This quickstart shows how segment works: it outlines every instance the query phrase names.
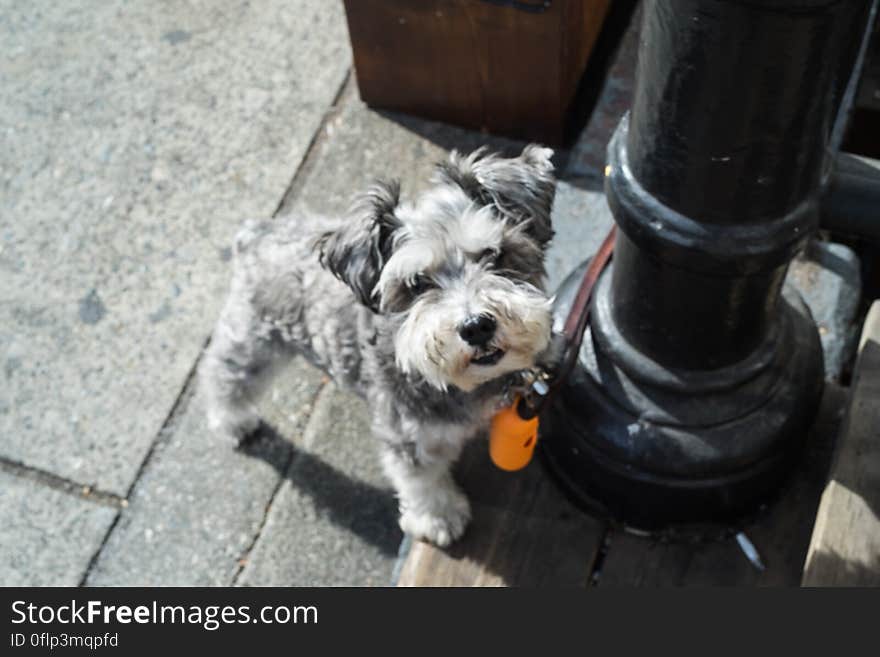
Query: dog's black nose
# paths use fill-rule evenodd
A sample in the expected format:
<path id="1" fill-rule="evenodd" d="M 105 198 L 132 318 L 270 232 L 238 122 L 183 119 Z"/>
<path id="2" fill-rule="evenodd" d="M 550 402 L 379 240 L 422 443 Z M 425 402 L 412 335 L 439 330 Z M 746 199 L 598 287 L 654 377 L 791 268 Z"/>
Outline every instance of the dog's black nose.
<path id="1" fill-rule="evenodd" d="M 482 314 L 468 317 L 459 327 L 458 332 L 462 339 L 467 343 L 473 346 L 484 346 L 489 342 L 495 333 L 496 327 L 496 322 L 494 318 L 488 315 Z"/>

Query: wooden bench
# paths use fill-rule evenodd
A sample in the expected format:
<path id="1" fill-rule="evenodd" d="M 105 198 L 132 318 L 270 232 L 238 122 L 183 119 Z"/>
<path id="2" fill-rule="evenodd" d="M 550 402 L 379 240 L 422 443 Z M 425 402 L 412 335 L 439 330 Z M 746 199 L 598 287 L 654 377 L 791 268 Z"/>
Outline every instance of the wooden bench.
<path id="1" fill-rule="evenodd" d="M 522 472 L 511 474 L 496 470 L 489 462 L 485 444 L 473 444 L 464 457 L 456 475 L 474 504 L 474 520 L 462 539 L 446 551 L 418 541 L 410 548 L 398 577 L 398 586 L 646 586 L 799 585 L 819 501 L 828 476 L 832 452 L 846 399 L 846 389 L 827 383 L 819 414 L 809 435 L 803 458 L 778 500 L 746 532 L 760 552 L 767 569 L 761 572 L 750 564 L 733 540 L 700 544 L 664 543 L 623 533 L 573 507 L 557 489 L 537 460 Z"/>
<path id="2" fill-rule="evenodd" d="M 803 584 L 807 586 L 880 586 L 880 301 L 874 301 L 864 324 L 859 346 L 859 352 L 851 387 L 851 396 L 831 476 L 822 496 L 804 569 Z"/>

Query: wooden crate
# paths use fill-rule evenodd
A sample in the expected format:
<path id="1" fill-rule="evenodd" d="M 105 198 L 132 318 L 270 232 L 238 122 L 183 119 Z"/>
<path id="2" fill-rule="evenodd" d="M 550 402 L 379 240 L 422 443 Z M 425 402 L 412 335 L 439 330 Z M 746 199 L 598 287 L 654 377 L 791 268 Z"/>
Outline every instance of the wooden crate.
<path id="1" fill-rule="evenodd" d="M 560 145 L 566 137 L 567 115 L 610 4 L 610 0 L 344 0 L 361 98 L 372 107 L 390 109 L 508 136 Z"/>

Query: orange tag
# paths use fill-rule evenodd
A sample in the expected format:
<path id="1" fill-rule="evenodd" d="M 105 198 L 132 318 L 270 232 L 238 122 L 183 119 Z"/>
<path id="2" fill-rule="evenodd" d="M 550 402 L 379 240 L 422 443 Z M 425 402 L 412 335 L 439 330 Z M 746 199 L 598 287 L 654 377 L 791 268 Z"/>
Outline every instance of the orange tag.
<path id="1" fill-rule="evenodd" d="M 508 471 L 515 471 L 524 468 L 531 460 L 537 440 L 539 422 L 537 416 L 528 420 L 523 420 L 518 414 L 516 408 L 520 398 L 516 398 L 511 406 L 502 409 L 495 414 L 491 421 L 489 450 L 491 459 L 498 468 Z"/>

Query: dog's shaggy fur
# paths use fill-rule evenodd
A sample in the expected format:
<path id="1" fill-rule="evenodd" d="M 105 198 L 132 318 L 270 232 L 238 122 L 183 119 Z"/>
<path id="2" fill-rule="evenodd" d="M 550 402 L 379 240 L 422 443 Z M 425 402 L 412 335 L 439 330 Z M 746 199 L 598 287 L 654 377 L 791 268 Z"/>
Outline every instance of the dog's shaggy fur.
<path id="1" fill-rule="evenodd" d="M 248 222 L 237 237 L 235 267 L 230 293 L 203 363 L 201 381 L 211 427 L 238 441 L 257 428 L 260 421 L 252 403 L 273 367 L 300 353 L 341 383 L 366 398 L 372 413 L 372 430 L 380 445 L 382 465 L 398 494 L 403 531 L 444 546 L 462 534 L 470 516 L 469 503 L 450 477 L 450 468 L 466 440 L 485 429 L 513 372 L 530 367 L 549 344 L 551 325 L 550 302 L 544 292 L 544 251 L 552 235 L 550 219 L 555 187 L 550 149 L 531 145 L 518 158 L 502 158 L 479 150 L 466 157 L 454 153 L 437 167 L 433 186 L 413 203 L 400 203 L 398 184 L 379 183 L 370 189 L 344 219 L 301 216 L 270 222 Z"/>

